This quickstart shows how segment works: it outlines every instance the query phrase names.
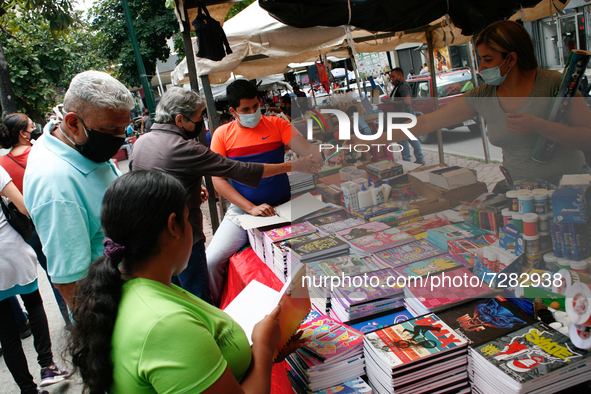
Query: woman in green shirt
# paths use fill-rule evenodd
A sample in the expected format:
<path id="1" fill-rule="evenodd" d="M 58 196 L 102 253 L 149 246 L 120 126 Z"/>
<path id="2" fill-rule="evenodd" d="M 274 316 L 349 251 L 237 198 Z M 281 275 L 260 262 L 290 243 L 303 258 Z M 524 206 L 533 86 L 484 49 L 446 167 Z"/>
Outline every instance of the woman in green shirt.
<path id="1" fill-rule="evenodd" d="M 105 255 L 92 264 L 87 277 L 81 282 L 73 313 L 77 325 L 71 336 L 69 348 L 74 365 L 80 370 L 85 385 L 90 393 L 222 393 L 269 393 L 273 354 L 279 342 L 278 308 L 254 327 L 252 348 L 240 326 L 228 315 L 171 283 L 172 276 L 178 274 L 186 267 L 192 245 L 192 232 L 185 203 L 187 196 L 181 183 L 172 176 L 153 170 L 131 172 L 115 180 L 106 191 L 101 212 L 101 219 L 105 236 Z"/>

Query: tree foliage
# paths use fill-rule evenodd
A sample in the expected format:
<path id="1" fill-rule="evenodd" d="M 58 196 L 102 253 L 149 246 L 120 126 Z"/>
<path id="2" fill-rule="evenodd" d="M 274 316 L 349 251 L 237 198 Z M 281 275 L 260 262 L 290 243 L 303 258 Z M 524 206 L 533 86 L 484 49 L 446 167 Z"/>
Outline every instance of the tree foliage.
<path id="1" fill-rule="evenodd" d="M 75 20 L 71 15 L 72 11 L 70 0 L 0 0 L 0 37 L 5 38 L 0 43 L 0 102 L 3 114 L 7 114 L 17 111 L 17 106 L 15 98 L 15 94 L 12 84 L 12 78 L 7 59 L 4 52 L 4 41 L 9 37 L 15 38 L 7 30 L 7 20 L 9 14 L 14 16 L 17 12 L 21 15 L 25 15 L 29 12 L 34 12 L 42 16 L 48 24 L 48 28 L 55 36 L 57 32 L 62 31 L 72 25 Z"/>
<path id="2" fill-rule="evenodd" d="M 236 15 L 255 1 L 256 0 L 246 0 L 235 4 L 229 11 L 227 15 L 225 20 L 228 20 Z"/>
<path id="3" fill-rule="evenodd" d="M 0 27 L 5 33 L 0 37 L 9 69 L 12 88 L 15 98 L 17 110 L 27 113 L 31 118 L 40 123 L 44 123 L 42 114 L 48 111 L 58 101 L 68 85 L 71 78 L 77 73 L 91 68 L 104 69 L 104 64 L 95 56 L 96 44 L 92 35 L 84 30 L 80 24 L 72 26 L 70 30 L 52 31 L 51 23 L 40 10 L 26 11 L 20 8 L 17 12 L 8 12 L 0 20 Z"/>
<path id="4" fill-rule="evenodd" d="M 93 18 L 92 27 L 97 33 L 97 38 L 100 42 L 99 55 L 113 64 L 121 64 L 114 72 L 116 77 L 125 84 L 129 86 L 141 86 L 140 77 L 137 67 L 122 4 L 120 0 L 101 0 L 91 11 Z M 135 0 L 129 2 L 129 5 L 138 42 L 147 75 L 152 77 L 155 73 L 157 60 L 167 61 L 171 51 L 165 42 L 178 31 L 178 23 L 172 9 L 167 9 L 163 0 Z"/>

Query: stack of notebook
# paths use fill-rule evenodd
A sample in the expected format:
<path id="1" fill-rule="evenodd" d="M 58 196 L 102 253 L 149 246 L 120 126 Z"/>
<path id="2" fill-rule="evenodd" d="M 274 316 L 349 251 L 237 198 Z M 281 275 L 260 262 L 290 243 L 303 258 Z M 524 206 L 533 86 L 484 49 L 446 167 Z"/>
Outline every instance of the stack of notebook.
<path id="1" fill-rule="evenodd" d="M 343 278 L 361 274 L 373 271 L 376 267 L 368 266 L 364 260 L 353 254 L 349 254 L 311 262 L 306 264 L 306 274 L 310 279 L 311 283 L 310 290 L 311 303 L 313 308 L 323 314 L 328 314 L 331 306 L 331 286 L 338 281 L 344 280 Z"/>
<path id="2" fill-rule="evenodd" d="M 346 242 L 336 235 L 330 235 L 309 241 L 299 242 L 292 242 L 290 247 L 291 253 L 291 264 L 303 263 L 324 258 L 333 257 L 348 252 L 350 246 Z"/>
<path id="3" fill-rule="evenodd" d="M 279 242 L 317 232 L 317 228 L 306 222 L 303 223 L 290 225 L 276 229 L 270 230 L 263 233 L 263 243 L 265 252 L 264 255 L 265 259 L 264 261 L 269 268 L 274 269 L 275 253 L 274 245 Z M 278 258 L 279 262 L 283 260 L 283 255 Z M 284 267 L 282 263 L 280 267 Z"/>
<path id="4" fill-rule="evenodd" d="M 394 270 L 390 268 L 371 272 L 354 277 L 346 278 L 340 286 L 333 288 L 332 292 L 330 316 L 342 322 L 346 322 L 375 314 L 386 310 L 390 310 L 404 305 L 404 293 L 401 284 L 398 280 L 399 276 Z"/>
<path id="5" fill-rule="evenodd" d="M 324 389 L 358 378 L 364 374 L 363 345 L 363 335 L 358 331 L 337 322 L 325 316 L 321 316 L 311 321 L 303 324 L 300 328 L 303 333 L 302 337 L 308 340 L 305 346 L 290 355 L 287 360 L 293 370 L 301 389 L 312 391 L 316 391 Z"/>
<path id="6" fill-rule="evenodd" d="M 405 305 L 409 311 L 413 312 L 416 316 L 447 309 L 459 304 L 467 302 L 474 298 L 479 298 L 486 297 L 492 293 L 492 289 L 483 283 L 465 267 L 462 266 L 451 271 L 440 272 L 434 275 L 410 278 L 404 290 L 405 298 Z"/>
<path id="7" fill-rule="evenodd" d="M 430 314 L 411 319 L 401 323 L 364 335 L 364 353 L 366 360 L 366 370 L 369 381 L 375 393 L 382 394 L 403 393 L 470 393 L 470 387 L 467 370 L 467 341 L 461 337 L 434 314 Z"/>

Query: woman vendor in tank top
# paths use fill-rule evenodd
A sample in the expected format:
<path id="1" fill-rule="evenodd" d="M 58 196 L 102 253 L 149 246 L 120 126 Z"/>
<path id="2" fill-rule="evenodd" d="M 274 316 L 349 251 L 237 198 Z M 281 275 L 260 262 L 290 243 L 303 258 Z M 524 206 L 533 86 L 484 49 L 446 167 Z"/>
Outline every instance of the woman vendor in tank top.
<path id="1" fill-rule="evenodd" d="M 477 50 L 481 61 L 479 70 L 486 83 L 465 93 L 459 98 L 435 112 L 418 117 L 416 126 L 409 130 L 417 137 L 441 128 L 461 123 L 480 114 L 486 122 L 490 143 L 503 149 L 503 165 L 513 181 L 521 180 L 536 181 L 542 179 L 557 185 L 564 174 L 591 173 L 589 166 L 585 162 L 583 151 L 591 150 L 591 112 L 582 97 L 576 97 L 571 104 L 566 125 L 547 120 L 552 101 L 560 84 L 562 72 L 539 69 L 530 36 L 523 26 L 514 21 L 501 21 L 492 24 L 483 30 L 476 41 Z M 543 163 L 533 160 L 531 156 L 539 136 L 543 136 L 557 143 L 548 162 Z M 512 187 L 502 180 L 494 190 L 500 192 Z M 392 140 L 408 138 L 400 131 L 394 130 Z"/>

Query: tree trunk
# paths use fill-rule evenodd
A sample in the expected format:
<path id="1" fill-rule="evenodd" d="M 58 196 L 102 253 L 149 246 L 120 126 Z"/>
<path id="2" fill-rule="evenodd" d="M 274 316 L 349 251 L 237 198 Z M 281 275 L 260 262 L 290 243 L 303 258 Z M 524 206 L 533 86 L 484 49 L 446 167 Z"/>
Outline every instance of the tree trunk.
<path id="1" fill-rule="evenodd" d="M 10 76 L 10 72 L 7 61 L 6 61 L 1 40 L 0 43 L 0 102 L 2 109 L 2 113 L 3 117 L 9 114 L 17 112 L 16 102 L 12 88 L 12 85 Z"/>

